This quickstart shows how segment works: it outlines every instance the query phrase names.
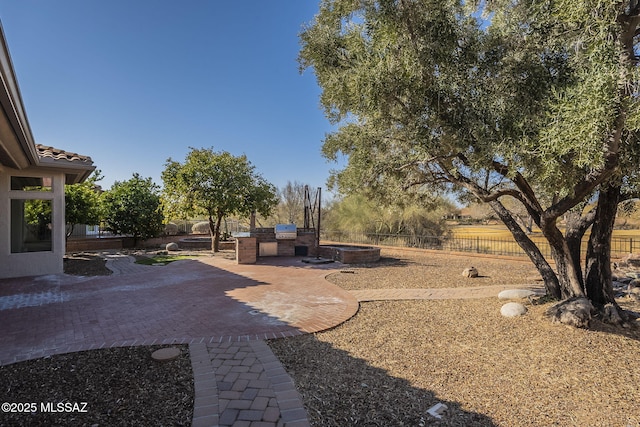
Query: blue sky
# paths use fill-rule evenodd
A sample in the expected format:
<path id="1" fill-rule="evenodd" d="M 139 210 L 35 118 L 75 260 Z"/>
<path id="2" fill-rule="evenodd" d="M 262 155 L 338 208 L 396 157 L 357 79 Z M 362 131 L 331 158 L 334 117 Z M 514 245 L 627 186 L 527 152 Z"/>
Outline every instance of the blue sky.
<path id="1" fill-rule="evenodd" d="M 245 153 L 265 179 L 280 188 L 291 180 L 324 187 L 329 170 L 337 166 L 326 161 L 320 153 L 323 137 L 332 130 L 319 105 L 320 90 L 311 69 L 299 74 L 297 59 L 299 48 L 298 35 L 304 24 L 310 22 L 318 9 L 318 1 L 305 0 L 243 1 L 199 0 L 176 1 L 156 0 L 0 0 L 0 14 L 35 142 L 90 156 L 104 175 L 103 188 L 109 188 L 113 182 L 129 179 L 135 171 L 161 185 L 161 172 L 168 157 L 182 162 L 190 147 L 211 147 L 238 155 Z"/>

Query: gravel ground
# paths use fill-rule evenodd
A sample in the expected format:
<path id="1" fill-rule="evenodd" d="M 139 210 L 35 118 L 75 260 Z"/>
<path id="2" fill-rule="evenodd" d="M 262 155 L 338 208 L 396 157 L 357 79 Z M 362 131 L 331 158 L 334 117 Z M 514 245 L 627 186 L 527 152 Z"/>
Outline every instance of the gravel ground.
<path id="1" fill-rule="evenodd" d="M 595 322 L 593 330 L 581 330 L 550 323 L 543 315 L 549 305 L 528 305 L 529 313 L 522 318 L 508 319 L 499 315 L 502 302 L 497 299 L 477 300 L 402 301 L 362 303 L 358 314 L 346 323 L 326 332 L 269 342 L 270 346 L 284 364 L 302 394 L 313 426 L 417 426 L 426 425 L 473 426 L 640 426 L 640 371 L 637 360 L 640 349 L 639 329 L 617 330 Z M 390 258 L 393 254 L 383 251 L 384 261 L 374 266 L 360 266 L 329 276 L 329 280 L 347 289 L 390 288 L 425 288 L 532 283 L 538 277 L 528 263 L 438 254 L 405 254 L 400 258 Z M 461 277 L 462 269 L 474 265 L 483 277 L 471 280 Z M 440 402 L 449 408 L 440 421 L 427 411 Z M 621 300 L 628 308 L 638 310 L 638 305 Z"/>
<path id="2" fill-rule="evenodd" d="M 541 278 L 531 263 L 526 261 L 510 261 L 498 260 L 494 258 L 447 255 L 435 252 L 398 252 L 383 250 L 381 260 L 377 263 L 366 265 L 354 265 L 355 269 L 348 268 L 327 277 L 329 281 L 348 290 L 403 288 L 447 288 L 475 286 L 510 285 L 541 284 Z M 479 277 L 471 279 L 462 277 L 461 272 L 467 267 L 474 267 L 478 269 Z M 350 274 L 353 269 L 354 274 Z"/>

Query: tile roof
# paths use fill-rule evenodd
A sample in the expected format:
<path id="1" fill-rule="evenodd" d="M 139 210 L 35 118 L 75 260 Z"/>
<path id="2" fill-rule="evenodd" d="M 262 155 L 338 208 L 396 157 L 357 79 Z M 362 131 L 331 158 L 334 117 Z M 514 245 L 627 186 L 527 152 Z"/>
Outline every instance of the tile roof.
<path id="1" fill-rule="evenodd" d="M 49 158 L 55 160 L 65 160 L 74 163 L 89 165 L 92 165 L 93 161 L 92 161 L 91 157 L 74 153 L 68 152 L 61 149 L 56 148 L 39 144 L 36 144 L 37 153 L 40 158 Z"/>

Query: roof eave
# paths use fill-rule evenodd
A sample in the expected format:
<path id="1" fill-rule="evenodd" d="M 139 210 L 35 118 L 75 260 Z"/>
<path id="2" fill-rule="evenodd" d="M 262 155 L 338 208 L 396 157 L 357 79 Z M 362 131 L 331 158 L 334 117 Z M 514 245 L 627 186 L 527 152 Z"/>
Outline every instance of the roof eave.
<path id="1" fill-rule="evenodd" d="M 65 173 L 66 178 L 65 180 L 66 184 L 73 184 L 82 182 L 87 179 L 96 168 L 92 163 L 80 162 L 73 162 L 46 157 L 39 157 L 38 166 L 55 170 Z"/>
<path id="2" fill-rule="evenodd" d="M 38 165 L 39 160 L 32 133 L 28 121 L 10 54 L 1 22 L 0 23 L 0 84 L 3 90 L 0 90 L 0 104 L 4 111 L 8 121 L 16 137 L 16 140 L 25 158 L 21 159 L 14 154 L 15 162 L 17 164 L 11 166 L 20 168 L 25 167 L 25 161 L 32 165 Z M 17 150 L 10 150 L 15 153 Z"/>

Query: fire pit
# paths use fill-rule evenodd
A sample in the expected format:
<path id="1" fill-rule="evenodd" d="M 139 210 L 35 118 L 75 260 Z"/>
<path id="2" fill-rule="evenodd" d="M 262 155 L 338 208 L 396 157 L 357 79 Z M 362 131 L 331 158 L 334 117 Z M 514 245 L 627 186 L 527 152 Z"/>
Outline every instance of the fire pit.
<path id="1" fill-rule="evenodd" d="M 359 246 L 339 245 L 321 245 L 319 248 L 319 256 L 325 258 L 331 259 L 346 264 L 375 263 L 380 259 L 380 248 L 374 247 Z"/>

